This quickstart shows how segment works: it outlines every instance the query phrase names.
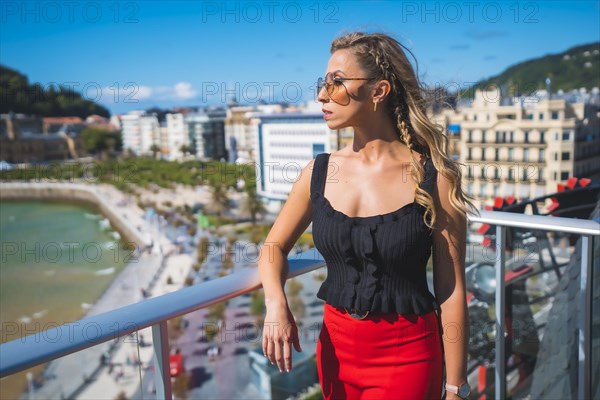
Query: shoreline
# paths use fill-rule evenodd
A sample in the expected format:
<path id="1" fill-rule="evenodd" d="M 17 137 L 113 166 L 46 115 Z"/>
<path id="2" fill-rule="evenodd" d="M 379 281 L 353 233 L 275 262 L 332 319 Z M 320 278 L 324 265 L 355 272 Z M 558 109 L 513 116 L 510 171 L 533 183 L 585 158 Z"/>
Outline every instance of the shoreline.
<path id="1" fill-rule="evenodd" d="M 2 182 L 0 185 L 0 201 L 15 202 L 24 200 L 29 201 L 37 201 L 78 205 L 90 208 L 96 212 L 109 220 L 112 229 L 118 232 L 122 239 L 128 242 L 132 242 L 136 244 L 140 250 L 149 245 L 143 235 L 133 227 L 128 226 L 131 222 L 124 218 L 115 210 L 113 205 L 109 203 L 101 197 L 97 190 L 98 186 L 79 183 L 39 182 Z"/>
<path id="2" fill-rule="evenodd" d="M 43 199 L 31 196 L 27 196 L 29 197 L 9 198 L 0 197 L 0 202 L 7 203 L 18 203 L 22 201 L 40 202 L 47 203 L 69 205 L 82 207 L 93 213 L 100 215 L 103 217 L 108 218 L 96 203 L 86 200 L 81 199 L 63 198 L 45 198 Z M 121 231 L 114 226 L 112 221 L 109 219 L 111 223 L 111 228 L 118 233 L 123 241 L 136 243 L 133 237 L 129 237 L 127 233 Z"/>
<path id="3" fill-rule="evenodd" d="M 113 300 L 115 296 L 121 298 L 119 304 L 140 301 L 139 286 L 148 289 L 153 283 L 155 275 L 161 273 L 164 263 L 175 246 L 163 235 L 153 238 L 161 248 L 167 250 L 151 254 L 145 250 L 149 248 L 148 238 L 151 230 L 144 218 L 144 211 L 134 204 L 122 207 L 117 204 L 125 195 L 113 186 L 79 183 L 39 182 L 0 182 L 0 202 L 15 203 L 22 201 L 63 204 L 80 206 L 110 220 L 111 229 L 119 233 L 121 242 L 132 243 L 136 246 L 135 257 L 124 264 L 89 307 L 80 309 L 78 320 L 118 307 Z M 50 371 L 54 372 L 63 362 L 58 359 L 39 365 L 44 367 L 35 374 L 45 375 Z M 136 278 L 143 270 L 145 277 Z M 132 285 L 133 281 L 138 282 L 139 288 Z M 86 359 L 86 363 L 95 361 Z M 140 271 L 141 266 L 146 267 Z"/>

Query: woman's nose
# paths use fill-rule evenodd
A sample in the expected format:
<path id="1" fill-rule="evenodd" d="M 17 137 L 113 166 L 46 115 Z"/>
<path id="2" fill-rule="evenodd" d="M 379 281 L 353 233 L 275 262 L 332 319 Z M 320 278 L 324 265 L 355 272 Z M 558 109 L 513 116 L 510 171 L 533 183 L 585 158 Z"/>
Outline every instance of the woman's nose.
<path id="1" fill-rule="evenodd" d="M 329 101 L 329 96 L 328 96 L 324 86 L 318 90 L 317 96 L 317 100 L 318 102 L 322 102 L 324 103 Z"/>

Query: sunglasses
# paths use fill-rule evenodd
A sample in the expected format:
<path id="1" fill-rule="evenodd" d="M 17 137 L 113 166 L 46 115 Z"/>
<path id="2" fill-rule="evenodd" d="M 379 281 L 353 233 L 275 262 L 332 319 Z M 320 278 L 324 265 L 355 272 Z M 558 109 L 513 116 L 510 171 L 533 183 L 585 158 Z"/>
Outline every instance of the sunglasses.
<path id="1" fill-rule="evenodd" d="M 347 89 L 345 85 L 344 86 L 344 81 L 351 80 L 372 80 L 372 78 L 360 78 L 338 77 L 333 77 L 333 73 L 328 73 L 325 78 L 319 77 L 317 81 L 315 100 L 318 102 L 318 98 L 321 91 L 324 86 L 327 94 L 332 101 L 337 102 L 342 99 L 347 99 Z"/>

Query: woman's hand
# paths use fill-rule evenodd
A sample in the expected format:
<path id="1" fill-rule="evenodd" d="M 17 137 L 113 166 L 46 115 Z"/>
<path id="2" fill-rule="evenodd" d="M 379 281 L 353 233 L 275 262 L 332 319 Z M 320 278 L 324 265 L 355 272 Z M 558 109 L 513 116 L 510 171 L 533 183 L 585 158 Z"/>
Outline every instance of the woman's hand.
<path id="1" fill-rule="evenodd" d="M 300 346 L 297 327 L 293 316 L 287 304 L 280 304 L 267 306 L 267 308 L 263 331 L 263 352 L 272 364 L 277 364 L 281 372 L 287 371 L 288 373 L 292 368 L 292 342 L 297 352 L 303 351 Z"/>

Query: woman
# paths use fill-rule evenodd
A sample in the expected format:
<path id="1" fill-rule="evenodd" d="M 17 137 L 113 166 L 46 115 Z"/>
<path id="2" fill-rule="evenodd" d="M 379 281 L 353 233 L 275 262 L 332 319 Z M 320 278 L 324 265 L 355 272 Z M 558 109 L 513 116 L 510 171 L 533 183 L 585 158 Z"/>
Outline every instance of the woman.
<path id="1" fill-rule="evenodd" d="M 331 46 L 331 54 L 325 79 L 320 79 L 317 97 L 322 104 L 328 127 L 334 130 L 353 126 L 354 134 L 352 145 L 330 154 L 320 154 L 305 166 L 261 249 L 259 271 L 265 294 L 266 314 L 263 335 L 263 350 L 266 357 L 282 371 L 291 369 L 292 346 L 301 352 L 297 329 L 283 289 L 287 275 L 287 255 L 301 234 L 311 222 L 315 246 L 327 263 L 327 277 L 316 296 L 325 300 L 323 322 L 316 348 L 318 373 L 324 399 L 440 399 L 445 386 L 446 400 L 468 397 L 466 370 L 468 335 L 468 321 L 464 276 L 467 207 L 478 210 L 461 190 L 461 167 L 446 154 L 447 140 L 440 128 L 429 120 L 422 87 L 399 42 L 386 34 L 354 32 L 335 39 Z M 432 254 L 435 298 L 427 289 L 426 263 Z"/>

